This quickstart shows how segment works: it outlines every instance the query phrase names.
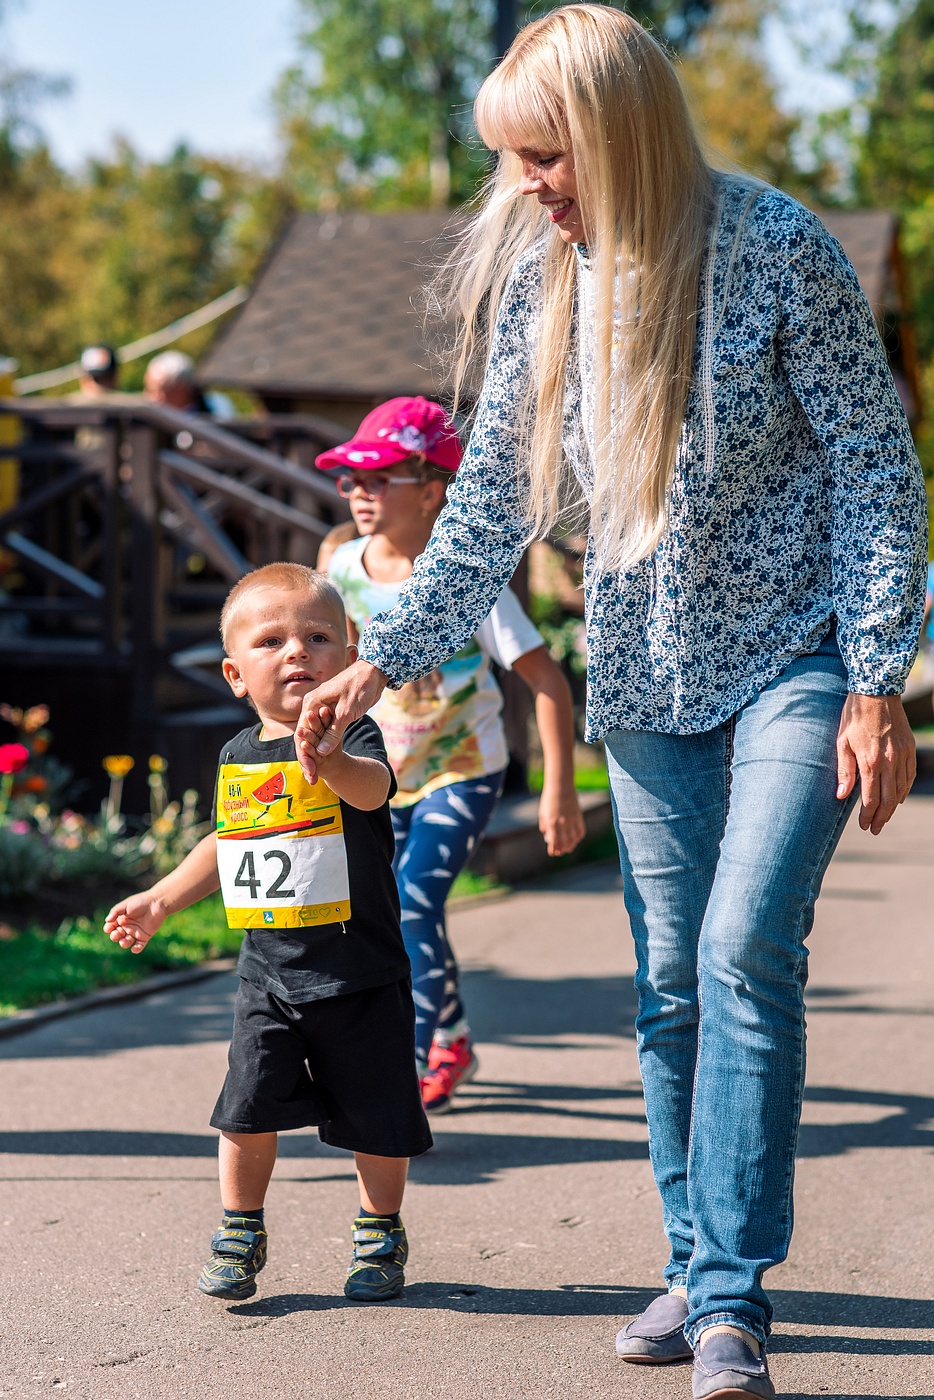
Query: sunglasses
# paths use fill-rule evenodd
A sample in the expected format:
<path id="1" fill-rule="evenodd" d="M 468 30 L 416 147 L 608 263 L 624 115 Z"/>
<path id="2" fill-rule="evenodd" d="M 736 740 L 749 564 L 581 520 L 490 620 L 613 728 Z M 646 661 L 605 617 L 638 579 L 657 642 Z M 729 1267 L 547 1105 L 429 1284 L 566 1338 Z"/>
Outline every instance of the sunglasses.
<path id="1" fill-rule="evenodd" d="M 407 484 L 423 484 L 423 478 L 410 476 L 406 477 L 390 477 L 376 473 L 367 472 L 365 476 L 345 473 L 338 476 L 336 484 L 339 495 L 346 500 L 350 498 L 358 488 L 368 500 L 375 501 L 384 497 L 389 487 Z"/>

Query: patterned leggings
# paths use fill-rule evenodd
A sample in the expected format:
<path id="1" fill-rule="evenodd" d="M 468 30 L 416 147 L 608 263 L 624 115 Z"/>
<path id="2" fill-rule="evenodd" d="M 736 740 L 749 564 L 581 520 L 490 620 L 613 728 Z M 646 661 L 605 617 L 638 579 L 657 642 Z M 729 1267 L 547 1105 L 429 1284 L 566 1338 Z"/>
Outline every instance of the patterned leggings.
<path id="1" fill-rule="evenodd" d="M 435 1030 L 449 1028 L 465 1017 L 459 990 L 459 969 L 446 933 L 445 904 L 450 888 L 485 829 L 502 789 L 504 771 L 475 779 L 459 781 L 439 789 L 409 807 L 391 808 L 396 847 L 394 867 L 399 889 L 403 936 L 412 967 L 413 991 L 416 1010 L 416 1053 L 420 1066 L 426 1064 Z"/>

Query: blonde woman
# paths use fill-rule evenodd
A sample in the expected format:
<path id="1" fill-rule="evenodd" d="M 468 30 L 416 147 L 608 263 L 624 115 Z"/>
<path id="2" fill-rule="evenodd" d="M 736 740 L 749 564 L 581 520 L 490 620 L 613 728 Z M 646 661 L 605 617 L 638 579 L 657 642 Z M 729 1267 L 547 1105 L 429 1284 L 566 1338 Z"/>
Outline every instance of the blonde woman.
<path id="1" fill-rule="evenodd" d="M 693 1357 L 695 1398 L 773 1397 L 765 1352 L 772 1311 L 761 1276 L 786 1256 L 791 1231 L 794 1152 L 804 1077 L 805 944 L 823 874 L 858 793 L 862 828 L 877 834 L 909 791 L 915 773 L 914 746 L 899 697 L 918 642 L 926 556 L 924 490 L 911 439 L 870 312 L 846 257 L 816 217 L 782 193 L 746 178 L 718 174 L 705 162 L 670 62 L 635 21 L 609 6 L 567 6 L 528 26 L 480 91 L 474 112 L 483 141 L 500 156 L 482 208 L 465 239 L 453 281 L 463 326 L 458 376 L 482 353 L 487 367 L 469 446 L 446 507 L 396 606 L 364 630 L 358 663 L 310 697 L 296 738 L 308 770 L 382 691 L 428 672 L 478 629 L 530 538 L 577 514 L 590 532 L 585 574 L 590 738 L 606 738 L 627 906 L 638 957 L 638 1041 L 654 1170 L 671 1248 L 664 1294 L 616 1340 L 624 1360 L 651 1365 Z"/>

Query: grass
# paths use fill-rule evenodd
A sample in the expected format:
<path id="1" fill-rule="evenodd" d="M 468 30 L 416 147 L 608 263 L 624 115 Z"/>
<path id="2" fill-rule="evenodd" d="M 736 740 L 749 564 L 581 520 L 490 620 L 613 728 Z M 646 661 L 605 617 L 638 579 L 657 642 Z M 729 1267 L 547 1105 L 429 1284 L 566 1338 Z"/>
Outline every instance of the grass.
<path id="1" fill-rule="evenodd" d="M 604 765 L 594 765 L 575 769 L 574 781 L 576 789 L 581 792 L 592 791 L 609 791 L 609 785 L 608 773 Z M 528 779 L 529 787 L 532 792 L 540 792 L 543 784 L 543 770 L 539 768 L 532 768 L 529 772 Z"/>
<path id="2" fill-rule="evenodd" d="M 78 996 L 98 988 L 131 983 L 159 972 L 176 970 L 208 960 L 237 954 L 243 931 L 228 929 L 219 893 L 172 917 L 140 955 L 133 955 L 111 943 L 102 931 L 103 909 L 96 918 L 67 918 L 53 932 L 33 922 L 17 933 L 5 926 L 0 941 L 0 1016 L 10 1015 L 16 1010 Z"/>

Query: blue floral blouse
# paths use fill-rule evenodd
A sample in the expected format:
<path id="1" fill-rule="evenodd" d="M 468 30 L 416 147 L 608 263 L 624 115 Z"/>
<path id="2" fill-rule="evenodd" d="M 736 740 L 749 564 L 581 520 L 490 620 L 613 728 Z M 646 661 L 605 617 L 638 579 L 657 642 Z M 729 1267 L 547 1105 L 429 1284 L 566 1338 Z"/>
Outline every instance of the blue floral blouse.
<path id="1" fill-rule="evenodd" d="M 668 506 L 667 529 L 654 554 L 622 573 L 598 573 L 589 550 L 584 575 L 588 656 L 587 738 L 620 728 L 687 733 L 707 731 L 730 717 L 797 657 L 816 651 L 834 621 L 851 691 L 873 695 L 900 694 L 915 654 L 922 617 L 926 563 L 926 503 L 920 466 L 869 306 L 842 248 L 813 213 L 779 191 L 719 176 L 718 202 L 702 276 L 694 373 Z M 519 496 L 517 405 L 532 369 L 544 245 L 521 257 L 504 294 L 473 432 L 446 506 L 396 606 L 366 627 L 359 651 L 396 685 L 429 672 L 477 631 L 519 562 L 529 534 Z M 588 356 L 571 353 L 565 416 L 564 450 L 586 494 L 590 477 L 586 415 Z M 578 304 L 586 310 L 591 272 L 579 257 Z"/>

